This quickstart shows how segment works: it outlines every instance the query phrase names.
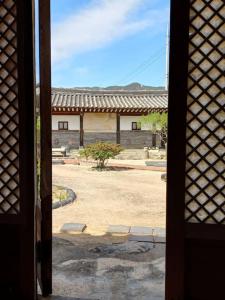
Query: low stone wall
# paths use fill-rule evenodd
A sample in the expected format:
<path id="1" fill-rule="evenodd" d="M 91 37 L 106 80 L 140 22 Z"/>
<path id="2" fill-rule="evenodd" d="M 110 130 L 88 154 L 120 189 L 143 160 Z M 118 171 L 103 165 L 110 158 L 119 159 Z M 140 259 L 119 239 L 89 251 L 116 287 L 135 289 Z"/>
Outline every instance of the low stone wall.
<path id="1" fill-rule="evenodd" d="M 88 144 L 94 143 L 98 141 L 103 141 L 107 142 L 116 143 L 116 133 L 104 132 L 84 132 L 84 146 Z"/>
<path id="2" fill-rule="evenodd" d="M 52 146 L 53 148 L 57 148 L 63 146 L 67 147 L 69 149 L 75 149 L 79 148 L 80 142 L 80 134 L 78 130 L 77 131 L 73 130 L 65 131 L 53 130 L 52 133 Z"/>
<path id="3" fill-rule="evenodd" d="M 121 131 L 120 136 L 121 146 L 128 149 L 141 149 L 144 147 L 153 147 L 153 134 L 149 131 L 131 131 Z M 79 131 L 72 130 L 66 131 L 52 130 L 52 144 L 53 148 L 58 147 L 65 146 L 68 150 L 73 149 L 78 149 L 80 144 L 80 135 Z M 94 143 L 98 141 L 104 141 L 114 143 L 116 143 L 116 133 L 111 132 L 84 132 L 84 146 L 88 144 Z M 158 136 L 157 137 L 156 145 L 159 146 L 160 142 Z"/>
<path id="4" fill-rule="evenodd" d="M 141 149 L 144 147 L 151 147 L 153 142 L 153 134 L 149 131 L 121 131 L 120 135 L 120 139 L 121 145 L 122 146 L 125 148 L 131 149 L 132 148 L 137 149 Z"/>

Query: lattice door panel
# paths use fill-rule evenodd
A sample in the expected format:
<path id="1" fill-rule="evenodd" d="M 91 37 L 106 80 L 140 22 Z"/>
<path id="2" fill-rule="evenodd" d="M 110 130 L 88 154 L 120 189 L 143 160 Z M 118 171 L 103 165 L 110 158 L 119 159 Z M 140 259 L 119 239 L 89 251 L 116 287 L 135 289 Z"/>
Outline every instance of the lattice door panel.
<path id="1" fill-rule="evenodd" d="M 17 17 L 16 0 L 1 0 L 0 7 L 0 214 L 18 214 L 20 209 L 19 196 L 19 127 L 19 111 L 17 77 L 17 26 L 16 22 Z"/>
<path id="2" fill-rule="evenodd" d="M 187 111 L 187 127 L 186 136 L 187 140 L 186 157 L 186 194 L 185 217 L 186 221 L 192 223 L 198 223 L 225 224 L 225 91 L 225 2 L 222 0 L 191 0 L 190 17 L 189 42 L 189 63 L 188 86 Z"/>

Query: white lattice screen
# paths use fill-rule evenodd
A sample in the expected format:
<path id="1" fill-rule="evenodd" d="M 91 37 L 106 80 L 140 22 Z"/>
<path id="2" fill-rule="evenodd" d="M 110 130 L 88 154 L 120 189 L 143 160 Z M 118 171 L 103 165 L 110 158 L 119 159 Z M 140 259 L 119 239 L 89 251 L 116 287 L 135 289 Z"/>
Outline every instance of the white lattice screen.
<path id="1" fill-rule="evenodd" d="M 17 31 L 16 16 L 17 12 L 15 0 L 1 0 L 0 5 L 0 85 L 0 214 L 18 214 L 20 206 L 19 203 L 19 131 L 18 127 L 19 117 L 18 108 L 17 69 Z"/>
<path id="2" fill-rule="evenodd" d="M 189 46 L 189 65 L 187 111 L 187 129 L 186 136 L 187 140 L 186 157 L 186 201 L 185 218 L 187 222 L 196 223 L 202 223 L 225 224 L 225 2 L 222 0 L 191 0 L 190 19 Z"/>

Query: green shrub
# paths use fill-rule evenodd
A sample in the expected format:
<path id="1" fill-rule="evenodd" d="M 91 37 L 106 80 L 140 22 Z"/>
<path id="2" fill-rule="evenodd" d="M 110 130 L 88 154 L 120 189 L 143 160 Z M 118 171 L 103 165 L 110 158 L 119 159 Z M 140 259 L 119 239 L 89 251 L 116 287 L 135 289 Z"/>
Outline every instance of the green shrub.
<path id="1" fill-rule="evenodd" d="M 95 142 L 97 143 L 87 145 L 84 150 L 80 150 L 79 154 L 87 159 L 89 158 L 89 157 L 93 159 L 97 162 L 97 168 L 103 169 L 105 166 L 108 159 L 113 158 L 119 154 L 123 149 L 119 144 L 115 144 L 103 142 Z"/>

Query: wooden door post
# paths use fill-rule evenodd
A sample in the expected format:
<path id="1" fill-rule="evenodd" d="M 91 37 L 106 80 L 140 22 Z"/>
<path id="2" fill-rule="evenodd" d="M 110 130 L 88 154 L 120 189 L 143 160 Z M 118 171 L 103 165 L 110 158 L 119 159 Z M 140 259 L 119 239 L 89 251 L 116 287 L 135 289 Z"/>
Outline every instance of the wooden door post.
<path id="1" fill-rule="evenodd" d="M 116 114 L 117 118 L 116 121 L 117 119 L 116 123 L 117 121 L 116 126 L 116 143 L 119 144 L 120 144 L 120 114 L 118 113 Z"/>
<path id="2" fill-rule="evenodd" d="M 84 145 L 84 129 L 83 124 L 84 118 L 84 114 L 82 111 L 80 114 L 80 147 L 83 147 Z"/>

